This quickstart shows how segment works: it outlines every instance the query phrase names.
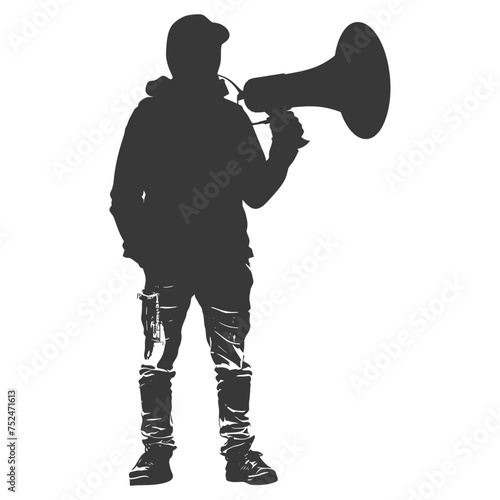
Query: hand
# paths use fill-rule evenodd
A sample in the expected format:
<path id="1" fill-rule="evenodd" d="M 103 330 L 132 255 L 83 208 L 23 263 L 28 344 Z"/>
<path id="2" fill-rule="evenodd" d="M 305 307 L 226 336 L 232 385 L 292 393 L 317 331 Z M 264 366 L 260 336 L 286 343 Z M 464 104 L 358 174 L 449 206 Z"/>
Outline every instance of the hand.
<path id="1" fill-rule="evenodd" d="M 300 122 L 291 111 L 284 109 L 281 111 L 275 108 L 272 111 L 268 113 L 270 117 L 270 124 L 273 135 L 273 143 L 276 141 L 283 145 L 287 146 L 291 149 L 298 149 L 304 145 L 304 140 L 302 137 L 304 131 Z"/>

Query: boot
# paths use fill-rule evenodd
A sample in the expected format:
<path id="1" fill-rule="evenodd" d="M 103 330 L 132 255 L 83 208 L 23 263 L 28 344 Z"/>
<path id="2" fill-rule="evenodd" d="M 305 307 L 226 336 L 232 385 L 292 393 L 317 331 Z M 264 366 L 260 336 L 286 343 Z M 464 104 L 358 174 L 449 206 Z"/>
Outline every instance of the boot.
<path id="1" fill-rule="evenodd" d="M 173 452 L 172 446 L 158 444 L 154 445 L 145 444 L 145 451 L 129 474 L 130 481 L 130 485 L 148 485 L 164 483 L 170 481 L 173 477 L 169 462 Z"/>
<path id="2" fill-rule="evenodd" d="M 220 366 L 216 368 L 217 376 L 217 388 L 219 412 L 219 417 L 220 435 L 227 440 L 221 448 L 221 454 L 224 455 L 235 452 L 241 453 L 249 451 L 255 437 L 250 434 L 250 424 L 248 416 L 251 379 L 251 371 L 249 365 L 245 363 L 244 368 L 240 369 L 230 369 Z"/>
<path id="3" fill-rule="evenodd" d="M 131 485 L 144 484 L 157 484 L 166 482 L 172 479 L 172 473 L 169 462 L 173 452 L 176 448 L 172 434 L 171 401 L 171 379 L 175 375 L 174 371 L 155 368 L 144 364 L 140 371 L 141 377 L 139 381 L 142 406 L 142 419 L 141 432 L 144 437 L 143 442 L 145 446 L 145 451 L 129 474 Z"/>
<path id="4" fill-rule="evenodd" d="M 221 448 L 221 454 L 227 459 L 226 470 L 226 480 L 231 481 L 240 481 L 252 484 L 268 484 L 277 481 L 277 473 L 262 461 L 260 452 L 252 451 L 251 446 L 255 438 L 250 432 L 250 424 L 248 416 L 252 373 L 250 365 L 244 360 L 244 340 L 249 328 L 249 317 L 248 312 L 242 313 L 217 312 L 217 309 L 212 308 L 205 312 L 205 318 L 206 328 L 216 373 L 219 414 L 220 435 L 227 440 Z"/>
<path id="5" fill-rule="evenodd" d="M 241 453 L 235 452 L 226 454 L 226 480 L 233 482 L 245 482 L 252 485 L 263 485 L 272 483 L 277 481 L 277 473 L 261 459 L 262 453 L 251 450 Z"/>

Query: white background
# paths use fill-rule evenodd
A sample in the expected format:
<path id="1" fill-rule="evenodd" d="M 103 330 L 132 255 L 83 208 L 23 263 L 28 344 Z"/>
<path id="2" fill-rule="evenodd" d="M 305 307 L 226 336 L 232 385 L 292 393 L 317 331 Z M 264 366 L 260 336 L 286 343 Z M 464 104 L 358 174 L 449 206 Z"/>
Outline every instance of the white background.
<path id="1" fill-rule="evenodd" d="M 337 2 L 314 0 L 167 1 L 69 0 L 41 28 L 25 28 L 27 21 L 44 22 L 40 5 L 33 0 L 2 3 L 2 183 L 0 225 L 2 388 L 18 388 L 18 498 L 143 498 L 144 494 L 178 499 L 329 498 L 386 500 L 495 498 L 499 496 L 500 427 L 493 419 L 500 409 L 499 317 L 500 281 L 498 112 L 500 87 L 479 90 L 484 101 L 473 98 L 482 78 L 499 83 L 498 9 L 491 0 L 468 2 L 418 0 Z M 167 31 L 176 18 L 198 12 L 226 25 L 232 34 L 224 48 L 220 72 L 242 85 L 251 77 L 308 69 L 331 58 L 345 25 L 362 20 L 377 30 L 386 50 L 392 74 L 392 101 L 386 125 L 377 137 L 365 142 L 351 134 L 336 111 L 316 108 L 295 110 L 311 143 L 300 152 L 283 187 L 263 209 L 247 211 L 252 249 L 254 328 L 249 335 L 245 354 L 253 369 L 251 416 L 256 448 L 278 470 L 279 482 L 262 488 L 225 482 L 218 430 L 215 374 L 205 338 L 200 308 L 194 301 L 187 318 L 174 381 L 174 424 L 177 447 L 172 463 L 174 480 L 161 486 L 130 488 L 127 475 L 141 453 L 138 372 L 144 343 L 137 294 L 145 283 L 141 268 L 122 256 L 121 240 L 108 207 L 115 163 L 126 122 L 143 91 L 145 82 L 168 72 L 164 56 Z M 82 161 L 59 179 L 53 168 L 106 118 L 113 127 Z M 422 160 L 415 141 L 428 141 L 439 127 L 447 137 L 391 191 L 386 172 L 398 173 L 401 157 Z M 341 244 L 326 261 L 315 263 L 312 259 L 320 237 Z M 114 295 L 106 290 L 115 273 L 126 273 L 125 285 Z M 288 282 L 295 265 L 308 269 L 297 290 Z M 458 296 L 445 292 L 449 305 L 439 299 L 448 279 L 462 288 Z M 92 317 L 85 302 L 94 296 L 107 303 Z M 274 289 L 283 291 L 284 303 L 268 306 Z M 397 349 L 392 343 L 405 331 L 410 344 Z M 454 472 L 448 475 L 434 474 L 445 462 Z M 425 321 L 419 314 L 430 305 L 435 314 Z M 459 118 L 456 110 L 466 102 L 468 118 Z M 384 354 L 382 344 L 393 346 L 395 360 Z M 78 328 L 76 336 L 62 333 L 73 324 Z M 32 37 L 19 43 L 23 30 Z M 1 457 L 6 471 L 6 447 Z"/>

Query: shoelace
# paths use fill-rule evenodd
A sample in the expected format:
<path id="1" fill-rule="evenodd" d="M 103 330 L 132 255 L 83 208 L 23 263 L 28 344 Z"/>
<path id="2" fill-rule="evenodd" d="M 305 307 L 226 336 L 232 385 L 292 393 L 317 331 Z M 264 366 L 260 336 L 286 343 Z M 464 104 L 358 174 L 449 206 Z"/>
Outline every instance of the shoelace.
<path id="1" fill-rule="evenodd" d="M 260 455 L 261 457 L 263 453 L 251 450 L 241 456 L 241 458 L 239 461 L 241 464 L 248 467 L 248 463 L 249 464 L 253 466 L 259 465 Z"/>

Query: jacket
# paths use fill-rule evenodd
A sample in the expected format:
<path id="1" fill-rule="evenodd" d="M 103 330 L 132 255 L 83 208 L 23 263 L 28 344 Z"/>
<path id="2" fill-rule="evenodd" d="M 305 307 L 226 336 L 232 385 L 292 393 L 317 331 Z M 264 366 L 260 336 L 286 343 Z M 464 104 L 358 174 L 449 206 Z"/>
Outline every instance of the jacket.
<path id="1" fill-rule="evenodd" d="M 242 202 L 253 208 L 260 208 L 270 199 L 284 181 L 288 168 L 296 154 L 274 142 L 267 161 L 256 136 L 252 124 L 241 106 L 226 99 L 227 90 L 222 79 L 201 87 L 181 85 L 163 76 L 157 81 L 148 83 L 147 91 L 150 96 L 142 100 L 133 112 L 126 127 L 116 164 L 110 209 L 123 240 L 124 257 L 133 258 L 142 268 L 176 264 L 176 262 L 197 259 L 246 260 L 253 255 L 247 233 L 247 221 Z"/>

